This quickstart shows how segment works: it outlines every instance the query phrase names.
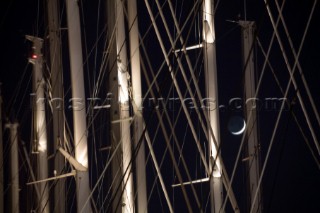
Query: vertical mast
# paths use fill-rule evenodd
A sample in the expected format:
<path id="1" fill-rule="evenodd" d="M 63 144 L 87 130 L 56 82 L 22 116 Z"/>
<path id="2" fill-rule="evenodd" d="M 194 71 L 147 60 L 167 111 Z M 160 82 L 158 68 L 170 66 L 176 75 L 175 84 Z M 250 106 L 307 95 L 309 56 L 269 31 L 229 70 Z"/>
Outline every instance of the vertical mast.
<path id="1" fill-rule="evenodd" d="M 48 0 L 47 3 L 48 25 L 49 29 L 50 60 L 51 84 L 52 93 L 52 97 L 51 101 L 53 112 L 52 111 L 53 127 L 53 147 L 54 151 L 58 150 L 59 146 L 64 146 L 64 111 L 63 88 L 63 77 L 62 70 L 61 53 L 60 30 L 60 22 L 58 14 L 58 1 L 54 0 Z M 65 212 L 65 179 L 58 179 L 54 188 L 54 210 L 61 213 Z M 62 174 L 64 167 L 65 163 L 64 158 L 60 153 L 61 152 L 56 152 L 54 160 L 54 169 L 58 175 Z"/>
<path id="2" fill-rule="evenodd" d="M 92 212 L 90 202 L 85 205 L 90 193 L 89 181 L 88 164 L 87 132 L 85 98 L 85 93 L 83 71 L 83 66 L 82 49 L 81 40 L 80 19 L 78 2 L 73 0 L 66 0 L 67 11 L 68 33 L 71 76 L 72 98 L 73 119 L 74 129 L 74 136 L 75 158 L 86 170 L 84 171 L 77 171 L 76 177 L 77 199 L 77 208 L 78 212 Z"/>
<path id="3" fill-rule="evenodd" d="M 123 183 L 123 189 L 122 200 L 123 204 L 122 208 L 122 212 L 134 212 L 134 203 L 133 180 L 131 163 L 132 157 L 132 153 L 130 129 L 130 121 L 127 119 L 130 117 L 129 110 L 129 103 L 128 80 L 129 75 L 128 73 L 128 69 L 127 50 L 125 28 L 124 7 L 122 0 L 116 0 L 116 15 L 117 19 L 116 26 L 116 36 L 117 58 L 118 80 L 119 86 L 119 90 L 118 97 L 119 95 L 120 113 L 120 129 L 122 148 L 122 161 Z"/>
<path id="4" fill-rule="evenodd" d="M 4 196 L 3 185 L 4 181 L 3 176 L 3 170 L 4 166 L 3 161 L 3 131 L 2 114 L 2 92 L 1 90 L 2 84 L 0 81 L 0 167 L 1 165 L 0 170 L 0 212 L 4 212 Z"/>
<path id="5" fill-rule="evenodd" d="M 210 106 L 209 113 L 210 124 L 212 128 L 214 135 L 218 145 L 220 144 L 220 134 L 219 119 L 218 96 L 217 73 L 216 62 L 215 43 L 214 17 L 214 5 L 213 0 L 204 0 L 203 7 L 203 29 L 204 51 L 204 57 L 206 81 L 206 94 L 208 99 L 214 102 L 214 106 Z M 211 175 L 210 180 L 210 191 L 211 213 L 219 213 L 222 205 L 223 195 L 222 181 L 221 176 L 220 166 L 220 162 L 217 158 L 217 150 L 215 149 L 214 142 L 212 137 L 210 137 L 209 146 L 209 152 L 210 160 L 209 158 L 210 172 Z"/>
<path id="6" fill-rule="evenodd" d="M 136 172 L 137 200 L 137 212 L 143 212 L 147 213 L 147 192 L 146 187 L 145 154 L 145 143 L 142 136 L 143 132 L 142 104 L 141 77 L 140 62 L 139 39 L 138 23 L 137 8 L 137 0 L 128 0 L 128 24 L 130 31 L 129 30 L 130 50 L 131 69 L 133 105 L 134 113 L 134 139 L 135 149 L 138 149 L 138 152 L 136 156 Z"/>
<path id="7" fill-rule="evenodd" d="M 18 147 L 18 134 L 17 129 L 19 125 L 18 123 L 6 123 L 5 127 L 10 129 L 10 152 L 11 172 L 10 176 L 11 184 L 11 206 L 10 208 L 12 213 L 18 213 L 20 212 L 19 205 L 19 168 Z"/>
<path id="8" fill-rule="evenodd" d="M 112 176 L 110 179 L 110 185 L 112 189 L 112 213 L 121 213 L 122 211 L 121 207 L 122 201 L 122 196 L 121 191 L 123 190 L 118 190 L 118 187 L 121 188 L 122 180 L 122 171 L 121 148 L 117 148 L 121 142 L 120 129 L 120 123 L 112 123 L 112 121 L 116 121 L 120 119 L 119 112 L 119 103 L 117 99 L 119 91 L 118 84 L 118 73 L 117 66 L 114 66 L 114 64 L 117 60 L 117 51 L 115 39 L 114 32 L 116 21 L 116 0 L 111 0 L 106 2 L 107 15 L 107 24 L 108 28 L 107 39 L 110 47 L 108 69 L 110 73 L 108 77 L 108 89 L 109 93 L 112 97 L 109 96 L 111 100 L 110 113 L 109 115 L 110 117 L 109 137 L 111 146 L 111 151 L 114 155 L 114 158 L 112 160 L 111 170 Z"/>
<path id="9" fill-rule="evenodd" d="M 242 35 L 243 57 L 243 63 L 245 66 L 245 90 L 246 110 L 245 112 L 247 120 L 251 112 L 251 117 L 249 121 L 247 121 L 247 129 L 248 129 L 246 137 L 247 141 L 247 149 L 246 151 L 248 159 L 247 164 L 247 168 L 249 180 L 248 183 L 249 199 L 248 201 L 249 209 L 252 204 L 252 200 L 256 192 L 259 179 L 260 175 L 260 155 L 258 142 L 257 129 L 257 122 L 256 103 L 254 98 L 256 93 L 255 84 L 255 78 L 254 57 L 253 51 L 255 23 L 251 21 L 240 21 L 239 23 L 242 29 Z M 262 212 L 261 205 L 261 194 L 259 191 L 258 195 L 257 200 L 253 206 L 252 210 L 257 213 Z"/>
<path id="10" fill-rule="evenodd" d="M 48 170 L 47 147 L 47 143 L 46 120 L 45 108 L 44 85 L 45 81 L 44 80 L 42 66 L 43 68 L 43 60 L 41 51 L 43 43 L 43 40 L 39 38 L 31 36 L 27 36 L 25 37 L 33 43 L 33 52 L 31 57 L 29 58 L 29 62 L 33 64 L 33 93 L 35 96 L 35 100 L 33 108 L 35 117 L 35 135 L 37 158 L 37 179 L 42 180 L 48 178 Z M 49 197 L 47 184 L 44 182 L 39 184 L 40 195 L 38 202 L 38 207 L 40 212 L 49 212 Z"/>

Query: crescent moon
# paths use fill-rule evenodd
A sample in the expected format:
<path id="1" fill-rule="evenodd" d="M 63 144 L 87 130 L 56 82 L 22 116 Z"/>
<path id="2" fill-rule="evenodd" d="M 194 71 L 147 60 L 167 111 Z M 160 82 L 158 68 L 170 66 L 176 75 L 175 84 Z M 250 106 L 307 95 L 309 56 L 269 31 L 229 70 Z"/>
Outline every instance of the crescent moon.
<path id="1" fill-rule="evenodd" d="M 239 135 L 243 133 L 246 127 L 246 124 L 244 120 L 243 121 L 243 126 L 240 130 L 236 132 L 232 132 L 232 134 L 237 135 Z"/>

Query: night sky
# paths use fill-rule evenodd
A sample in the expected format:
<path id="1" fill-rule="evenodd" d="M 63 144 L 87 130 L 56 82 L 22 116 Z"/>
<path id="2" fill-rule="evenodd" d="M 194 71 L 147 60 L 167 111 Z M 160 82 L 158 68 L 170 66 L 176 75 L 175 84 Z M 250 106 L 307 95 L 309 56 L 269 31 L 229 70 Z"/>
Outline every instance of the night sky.
<path id="1" fill-rule="evenodd" d="M 315 152 L 315 157 L 319 162 L 320 158 L 313 140 L 297 97 L 297 91 L 291 86 L 288 99 L 292 104 L 290 109 L 285 110 L 279 124 L 262 184 L 264 212 L 320 212 L 319 196 L 320 186 L 320 170 L 310 152 Z M 241 102 L 238 110 L 229 105 L 231 99 L 243 96 L 243 69 L 241 47 L 241 33 L 240 28 L 237 24 L 232 22 L 244 19 L 256 21 L 257 29 L 257 36 L 266 52 L 269 45 L 273 30 L 266 8 L 262 0 L 228 0 L 219 2 L 215 17 L 217 59 L 219 95 L 220 115 L 222 154 L 230 177 L 242 137 L 233 135 L 228 130 L 228 120 L 234 116 L 242 116 L 245 103 Z M 10 0 L 3 0 L 0 4 L 0 48 L 1 52 L 0 67 L 0 80 L 2 84 L 3 105 L 5 118 L 12 121 L 17 120 L 20 124 L 20 137 L 27 142 L 30 137 L 31 125 L 30 121 L 31 117 L 30 99 L 32 66 L 28 62 L 30 45 L 23 36 L 28 35 L 46 37 L 46 23 L 45 5 L 39 0 L 20 1 Z M 265 98 L 283 98 L 279 85 L 285 90 L 290 77 L 279 46 L 275 38 L 270 54 L 270 62 L 277 77 L 279 84 L 275 80 L 270 68 L 267 66 L 259 94 L 260 108 L 258 112 L 259 120 L 259 138 L 261 149 L 262 164 L 266 155 L 280 107 L 269 109 Z M 299 60 L 306 80 L 318 111 L 320 107 L 320 52 L 320 9 L 317 3 L 304 43 Z M 305 1 L 289 1 L 285 3 L 283 15 L 287 25 L 295 50 L 299 48 L 314 0 Z M 105 15 L 103 14 L 97 24 L 97 11 L 103 12 L 105 7 L 102 1 L 98 10 L 99 1 L 82 0 L 86 21 L 82 24 L 85 28 L 87 43 L 87 50 L 93 49 L 97 37 L 96 26 L 100 33 L 104 26 Z M 246 203 L 244 182 L 246 177 L 243 164 L 240 160 L 233 186 L 242 212 L 246 212 Z M 156 71 L 163 61 L 163 57 L 152 29 L 145 39 L 146 50 L 150 51 L 150 60 Z M 320 126 L 315 117 L 300 75 L 296 70 L 295 77 L 303 99 L 318 141 L 320 137 Z M 143 0 L 138 0 L 139 27 L 143 36 L 151 23 Z M 85 66 L 86 78 L 94 80 L 97 74 L 97 69 L 94 56 L 90 55 Z M 279 31 L 291 67 L 293 67 L 294 58 L 282 24 Z M 256 57 L 258 78 L 260 76 L 264 60 L 261 50 L 257 45 Z M 177 9 L 178 13 L 183 8 L 190 9 L 194 2 L 193 0 L 173 0 L 175 5 L 182 5 Z M 192 138 L 190 131 L 184 135 L 186 119 L 182 117 L 177 130 L 183 136 Z M 164 84 L 163 93 L 169 92 L 169 87 L 165 83 L 168 79 L 168 75 L 160 75 L 160 80 Z M 189 41 L 191 45 L 201 39 L 197 32 L 193 32 Z M 270 1 L 270 7 L 275 19 L 279 16 L 274 1 Z M 65 77 L 66 95 L 70 95 L 69 84 L 69 75 L 65 69 Z M 184 203 L 182 198 L 176 202 L 177 212 L 184 212 L 186 207 L 180 207 L 179 202 Z M 160 206 L 156 196 L 151 198 L 150 206 L 155 207 Z M 98 56 L 97 63 L 101 62 L 102 45 L 97 45 Z M 294 113 L 306 137 L 303 137 L 292 115 Z M 67 42 L 67 32 L 62 30 L 62 41 Z M 201 53 L 197 52 L 190 53 L 190 57 L 196 58 Z M 176 180 L 167 173 L 168 183 Z M 172 168 L 169 161 L 165 161 L 164 165 Z M 150 128 L 151 132 L 156 130 L 155 126 Z M 244 11 L 244 1 L 248 5 Z M 194 150 L 184 150 L 188 154 Z M 171 18 L 168 23 L 173 26 Z M 156 117 L 149 115 L 151 120 Z M 155 4 L 149 1 L 155 9 Z M 160 209 L 152 212 L 162 212 Z M 167 48 L 168 41 L 164 40 Z M 162 211 L 167 212 L 166 206 Z M 279 1 L 280 6 L 284 1 Z M 180 18 L 185 18 L 183 13 Z M 99 44 L 104 42 L 99 39 Z M 164 147 L 159 144 L 159 149 Z M 65 7 L 62 2 L 61 8 Z M 66 25 L 63 20 L 62 25 Z M 169 14 L 168 10 L 164 12 Z M 191 115 L 196 117 L 195 113 Z M 160 135 L 158 140 L 162 139 Z"/>

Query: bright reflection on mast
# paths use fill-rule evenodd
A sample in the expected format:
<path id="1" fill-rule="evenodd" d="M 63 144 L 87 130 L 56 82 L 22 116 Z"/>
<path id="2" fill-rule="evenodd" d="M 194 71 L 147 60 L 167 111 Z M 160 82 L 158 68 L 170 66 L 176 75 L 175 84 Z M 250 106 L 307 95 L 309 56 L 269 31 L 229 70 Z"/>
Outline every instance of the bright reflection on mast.
<path id="1" fill-rule="evenodd" d="M 118 75 L 119 91 L 119 101 L 121 104 L 128 103 L 129 99 L 128 88 L 128 83 L 127 68 L 126 64 L 125 64 L 120 60 L 122 59 L 118 59 L 117 65 L 118 67 Z M 116 51 L 120 54 L 121 54 L 120 50 L 118 50 Z M 124 51 L 125 50 L 121 51 L 124 52 Z M 118 45 L 117 48 L 118 49 Z"/>
<path id="2" fill-rule="evenodd" d="M 129 100 L 128 83 L 128 79 L 127 52 L 127 48 L 125 36 L 125 24 L 123 6 L 123 1 L 117 0 L 116 3 L 116 11 L 117 21 L 116 25 L 117 29 L 116 34 L 117 59 L 118 75 L 119 92 L 120 112 L 120 120 L 122 120 L 120 123 L 120 130 L 121 138 L 120 143 L 122 143 L 122 173 L 124 177 L 123 191 L 122 199 L 123 205 L 122 212 L 135 212 L 134 207 L 133 177 L 131 169 L 131 161 L 132 157 L 131 148 L 130 121 L 125 120 L 130 117 L 129 110 Z"/>
<path id="3" fill-rule="evenodd" d="M 216 70 L 216 66 L 213 57 L 215 57 L 215 48 L 214 44 L 215 40 L 214 23 L 214 15 L 213 17 L 214 12 L 212 6 L 212 1 L 206 0 L 204 1 L 203 20 L 204 24 L 203 29 L 203 39 L 206 44 L 204 45 L 206 58 L 206 64 L 205 68 L 207 69 L 209 80 L 212 83 L 208 83 L 207 88 L 208 93 L 207 95 L 214 100 L 218 100 L 218 90 L 216 82 L 217 82 Z M 221 165 L 220 160 L 217 156 L 217 148 L 215 145 L 212 137 L 210 137 L 210 159 L 213 164 L 215 159 L 216 168 L 213 172 L 213 177 L 221 177 Z M 219 127 L 219 118 L 218 113 L 215 108 L 215 110 L 209 112 L 210 123 L 218 146 L 220 141 L 219 132 L 220 128 Z"/>
<path id="4" fill-rule="evenodd" d="M 207 97 L 213 100 L 218 101 L 218 86 L 216 61 L 215 44 L 214 19 L 213 0 L 205 0 L 203 4 L 203 20 L 204 62 L 206 83 Z M 210 134 L 209 140 L 210 158 L 210 163 L 209 161 L 210 168 L 213 178 L 210 178 L 210 194 L 211 212 L 220 212 L 220 208 L 223 200 L 222 192 L 223 192 L 222 184 L 221 171 L 221 164 L 218 151 L 218 147 L 220 143 L 219 110 L 218 112 L 219 108 L 214 108 L 216 109 L 208 111 L 209 115 L 210 125 L 213 131 L 213 135 Z"/>

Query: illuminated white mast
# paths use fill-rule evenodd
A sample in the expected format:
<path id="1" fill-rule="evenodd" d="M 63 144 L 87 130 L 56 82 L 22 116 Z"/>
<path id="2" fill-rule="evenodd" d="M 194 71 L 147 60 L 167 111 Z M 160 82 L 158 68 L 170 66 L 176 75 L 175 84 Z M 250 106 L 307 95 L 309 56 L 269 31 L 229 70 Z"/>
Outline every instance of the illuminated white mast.
<path id="1" fill-rule="evenodd" d="M 11 171 L 10 175 L 11 185 L 11 204 L 10 208 L 12 213 L 18 213 L 20 212 L 19 199 L 19 193 L 20 189 L 19 184 L 19 168 L 18 147 L 18 133 L 17 129 L 19 125 L 18 123 L 8 123 L 4 126 L 10 129 L 10 151 Z"/>
<path id="2" fill-rule="evenodd" d="M 203 7 L 203 34 L 204 46 L 203 44 L 204 52 L 204 61 L 206 85 L 206 95 L 209 100 L 214 100 L 215 104 L 209 108 L 209 118 L 211 127 L 216 140 L 218 146 L 220 143 L 220 134 L 219 119 L 218 96 L 217 74 L 216 61 L 215 44 L 214 15 L 214 8 L 213 0 L 204 0 Z M 210 159 L 209 163 L 210 169 L 210 193 L 211 213 L 219 213 L 222 205 L 223 197 L 223 191 L 221 175 L 221 167 L 219 159 L 217 157 L 218 151 L 216 148 L 212 137 L 210 137 L 209 146 L 209 153 Z"/>
<path id="3" fill-rule="evenodd" d="M 41 50 L 43 45 L 43 39 L 31 36 L 27 36 L 25 37 L 33 43 L 32 49 L 33 53 L 29 59 L 29 62 L 33 64 L 33 94 L 35 95 L 34 100 L 35 98 L 33 109 L 35 121 L 35 135 L 34 141 L 36 141 L 36 148 L 35 150 L 37 154 L 37 179 L 42 180 L 48 178 L 48 170 L 47 147 L 47 139 L 46 120 L 44 88 L 45 81 L 43 75 L 43 58 Z M 47 184 L 43 182 L 39 184 L 40 195 L 38 202 L 40 212 L 49 213 L 49 194 Z"/>
<path id="4" fill-rule="evenodd" d="M 89 182 L 88 163 L 87 131 L 86 117 L 85 96 L 83 69 L 82 47 L 81 42 L 81 35 L 80 24 L 79 7 L 78 2 L 73 0 L 66 0 L 68 29 L 69 48 L 71 75 L 72 99 L 73 118 L 74 130 L 74 136 L 75 158 L 85 169 L 84 171 L 77 171 L 76 177 L 77 199 L 77 208 L 78 212 L 92 212 L 90 202 L 86 202 L 90 192 Z"/>
<path id="5" fill-rule="evenodd" d="M 248 129 L 246 137 L 247 141 L 247 167 L 249 176 L 248 187 L 250 197 L 248 203 L 249 207 L 252 206 L 252 200 L 256 192 L 259 179 L 260 175 L 260 154 L 258 141 L 256 103 L 254 98 L 256 92 L 255 79 L 254 54 L 254 37 L 255 23 L 252 21 L 240 21 L 239 23 L 242 29 L 243 63 L 245 67 L 245 91 L 246 109 L 245 113 L 247 119 L 250 117 L 249 121 L 247 120 L 247 129 Z M 254 204 L 252 208 L 252 212 L 258 213 L 262 212 L 261 205 L 261 193 L 259 192 L 257 196 L 257 200 Z M 249 115 L 251 114 L 251 118 Z"/>
<path id="6" fill-rule="evenodd" d="M 130 125 L 130 121 L 127 119 L 130 117 L 129 110 L 129 100 L 128 79 L 129 75 L 128 71 L 127 48 L 126 41 L 125 26 L 123 2 L 120 0 L 116 0 L 116 15 L 117 19 L 116 26 L 116 38 L 117 60 L 118 79 L 119 87 L 119 92 L 118 92 L 120 108 L 120 131 L 122 147 L 122 161 L 123 183 L 124 190 L 122 196 L 122 212 L 134 212 L 134 202 L 133 181 L 132 168 L 131 164 L 132 156 L 131 150 L 132 148 L 131 144 Z"/>
<path id="7" fill-rule="evenodd" d="M 136 156 L 136 171 L 137 211 L 147 213 L 147 194 L 146 190 L 145 151 L 145 143 L 143 133 L 142 103 L 141 78 L 140 62 L 139 39 L 138 23 L 137 8 L 137 4 L 136 0 L 128 0 L 128 24 L 129 28 L 130 52 L 131 69 L 132 89 L 134 116 L 134 139 L 135 149 L 139 149 Z M 141 143 L 139 147 L 139 142 Z"/>

